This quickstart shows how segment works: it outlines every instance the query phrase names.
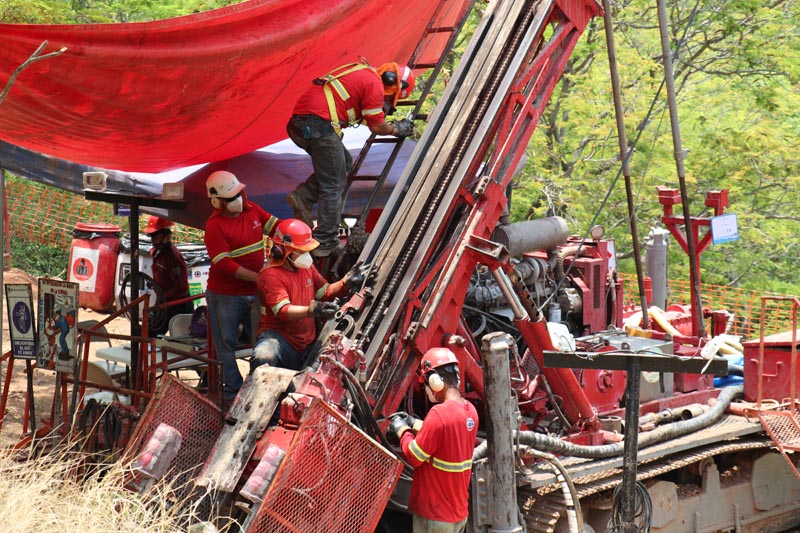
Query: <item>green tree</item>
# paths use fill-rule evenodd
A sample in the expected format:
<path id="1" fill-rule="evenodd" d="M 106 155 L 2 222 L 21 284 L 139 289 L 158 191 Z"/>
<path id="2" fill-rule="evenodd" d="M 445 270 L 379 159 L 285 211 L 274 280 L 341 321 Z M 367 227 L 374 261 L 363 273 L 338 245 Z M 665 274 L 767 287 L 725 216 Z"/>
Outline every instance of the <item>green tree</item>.
<path id="1" fill-rule="evenodd" d="M 693 216 L 705 214 L 704 192 L 729 187 L 731 204 L 727 211 L 738 213 L 741 241 L 711 247 L 702 258 L 704 282 L 798 291 L 800 279 L 791 266 L 798 258 L 798 163 L 794 153 L 800 131 L 797 118 L 800 35 L 794 22 L 799 17 L 796 2 L 780 0 L 769 3 L 719 0 L 701 4 L 679 0 L 669 4 L 670 39 L 674 53 L 674 66 L 683 147 L 688 151 L 685 159 L 687 184 Z M 631 250 L 624 188 L 617 178 L 620 168 L 602 21 L 595 18 L 573 54 L 565 74 L 532 141 L 528 169 L 518 180 L 513 214 L 516 219 L 558 214 L 566 218 L 575 232 L 583 234 L 595 219 L 606 227 L 623 253 Z M 628 141 L 638 140 L 631 164 L 641 238 L 645 237 L 650 226 L 659 223 L 661 212 L 655 189 L 656 185 L 678 187 L 665 92 L 657 93 L 664 77 L 654 1 L 632 0 L 615 5 L 613 16 Z M 688 277 L 688 260 L 675 244 L 670 251 L 671 276 Z M 622 269 L 633 273 L 633 265 L 623 260 Z"/>

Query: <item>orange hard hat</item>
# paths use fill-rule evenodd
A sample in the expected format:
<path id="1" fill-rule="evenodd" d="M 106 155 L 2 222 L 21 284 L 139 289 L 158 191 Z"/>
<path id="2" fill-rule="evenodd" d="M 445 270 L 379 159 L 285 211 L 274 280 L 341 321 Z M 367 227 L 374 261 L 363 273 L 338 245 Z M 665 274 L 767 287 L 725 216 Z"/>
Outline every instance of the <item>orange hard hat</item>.
<path id="1" fill-rule="evenodd" d="M 415 75 L 409 67 L 395 62 L 389 62 L 380 66 L 377 70 L 384 85 L 384 96 L 393 96 L 393 105 L 396 105 L 401 98 L 405 99 L 409 97 L 415 88 Z"/>
<path id="2" fill-rule="evenodd" d="M 146 228 L 145 228 L 144 232 L 149 235 L 157 232 L 161 230 L 170 228 L 170 227 L 174 226 L 174 222 L 168 219 L 155 216 L 152 215 L 148 217 Z"/>
<path id="3" fill-rule="evenodd" d="M 319 246 L 319 242 L 314 239 L 312 235 L 312 231 L 306 223 L 298 219 L 292 218 L 281 220 L 276 229 L 272 240 L 277 244 L 283 246 L 288 249 L 303 252 L 311 251 Z"/>

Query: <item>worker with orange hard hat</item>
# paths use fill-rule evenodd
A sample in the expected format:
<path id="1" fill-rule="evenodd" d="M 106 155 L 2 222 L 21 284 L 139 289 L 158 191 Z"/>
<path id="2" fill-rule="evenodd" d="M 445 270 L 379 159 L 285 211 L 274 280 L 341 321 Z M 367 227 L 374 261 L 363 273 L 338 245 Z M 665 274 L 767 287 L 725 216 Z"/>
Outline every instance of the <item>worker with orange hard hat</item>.
<path id="1" fill-rule="evenodd" d="M 387 432 L 398 437 L 404 458 L 415 468 L 408 506 L 413 515 L 413 533 L 432 532 L 462 533 L 465 529 L 468 513 L 469 488 L 473 453 L 476 441 L 479 420 L 475 407 L 461 396 L 458 360 L 450 348 L 436 347 L 426 351 L 421 360 L 419 367 L 420 380 L 429 401 L 434 405 L 421 422 L 403 411 L 392 416 Z"/>
<path id="2" fill-rule="evenodd" d="M 153 261 L 152 265 L 153 281 L 157 292 L 163 299 L 165 303 L 189 297 L 188 269 L 184 257 L 180 251 L 171 241 L 171 228 L 175 223 L 168 219 L 156 216 L 149 216 L 146 227 L 144 231 L 150 238 L 152 246 L 150 253 Z M 193 312 L 193 304 L 190 300 L 182 303 L 169 306 L 164 309 L 163 320 L 156 321 L 148 331 L 151 336 L 163 334 L 167 331 L 170 319 L 175 315 Z"/>
<path id="3" fill-rule="evenodd" d="M 330 284 L 314 267 L 311 252 L 320 245 L 313 237 L 310 227 L 301 220 L 291 218 L 280 221 L 273 237 L 268 265 L 258 274 L 258 293 L 261 306 L 259 327 L 251 367 L 255 368 L 263 364 L 296 370 L 300 370 L 316 337 L 316 320 L 324 321 L 334 316 L 338 306 L 332 299 L 347 292 L 351 288 L 363 281 L 363 276 L 357 266 L 338 281 Z"/>
<path id="4" fill-rule="evenodd" d="M 373 134 L 405 137 L 414 133 L 413 120 L 405 119 L 386 123 L 385 116 L 393 112 L 398 101 L 408 97 L 414 89 L 415 79 L 413 72 L 406 66 L 395 63 L 385 63 L 376 69 L 363 62 L 340 66 L 314 82 L 297 102 L 287 128 L 288 135 L 296 145 L 304 150 L 312 157 L 313 172 L 304 183 L 287 195 L 287 201 L 294 210 L 295 216 L 313 227 L 312 206 L 318 203 L 317 224 L 313 231 L 314 238 L 321 244 L 313 252 L 314 256 L 323 257 L 342 250 L 338 236 L 342 213 L 342 205 L 348 171 L 352 165 L 352 158 L 342 142 L 342 129 L 364 122 Z"/>

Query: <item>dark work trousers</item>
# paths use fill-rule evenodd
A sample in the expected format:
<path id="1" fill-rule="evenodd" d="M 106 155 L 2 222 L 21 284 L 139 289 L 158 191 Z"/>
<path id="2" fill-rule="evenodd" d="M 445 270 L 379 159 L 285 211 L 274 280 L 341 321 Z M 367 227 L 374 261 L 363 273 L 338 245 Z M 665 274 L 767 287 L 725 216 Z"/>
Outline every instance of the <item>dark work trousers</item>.
<path id="1" fill-rule="evenodd" d="M 308 153 L 311 157 L 314 172 L 300 185 L 294 191 L 296 196 L 310 207 L 317 202 L 317 225 L 313 232 L 314 238 L 319 241 L 321 247 L 334 247 L 338 242 L 338 229 L 341 221 L 343 205 L 343 196 L 346 188 L 347 172 L 352 166 L 352 157 L 328 121 L 314 115 L 293 115 L 287 126 L 287 132 L 294 143 Z"/>

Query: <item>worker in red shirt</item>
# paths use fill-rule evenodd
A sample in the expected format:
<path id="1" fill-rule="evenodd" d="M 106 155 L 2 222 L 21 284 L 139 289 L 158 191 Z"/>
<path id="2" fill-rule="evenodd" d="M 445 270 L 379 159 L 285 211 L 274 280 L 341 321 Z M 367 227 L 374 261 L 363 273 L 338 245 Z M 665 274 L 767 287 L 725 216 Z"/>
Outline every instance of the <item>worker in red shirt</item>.
<path id="1" fill-rule="evenodd" d="M 434 405 L 421 423 L 406 413 L 401 412 L 393 416 L 388 430 L 398 437 L 403 455 L 414 468 L 414 472 L 408 508 L 413 514 L 413 533 L 459 533 L 464 531 L 468 515 L 469 487 L 473 454 L 478 428 L 478 416 L 474 406 L 460 395 L 460 375 L 456 357 L 452 351 L 446 348 L 431 348 L 424 355 L 420 364 L 420 371 L 427 397 Z"/>
<path id="2" fill-rule="evenodd" d="M 155 216 L 149 216 L 144 232 L 150 237 L 152 246 L 150 253 L 152 260 L 153 283 L 164 302 L 169 302 L 189 297 L 188 269 L 183 255 L 171 241 L 171 228 L 175 223 L 170 220 Z M 163 308 L 163 313 L 158 313 L 162 318 L 151 325 L 147 331 L 150 336 L 159 335 L 166 332 L 171 318 L 179 314 L 190 314 L 194 310 L 192 300 Z"/>
<path id="3" fill-rule="evenodd" d="M 236 363 L 235 353 L 239 338 L 238 332 L 240 324 L 251 343 L 254 329 L 258 319 L 257 284 L 258 274 L 265 264 L 264 236 L 272 236 L 279 220 L 254 203 L 247 201 L 244 191 L 245 184 L 241 183 L 233 173 L 226 171 L 215 171 L 210 174 L 206 181 L 207 194 L 215 210 L 206 222 L 204 238 L 205 245 L 211 261 L 206 293 L 209 316 L 209 325 L 217 358 L 221 362 L 223 382 L 223 400 L 233 400 L 244 381 Z"/>
<path id="4" fill-rule="evenodd" d="M 338 236 L 342 213 L 342 205 L 348 172 L 352 164 L 352 158 L 342 142 L 342 129 L 365 122 L 372 133 L 379 135 L 410 136 L 413 132 L 413 122 L 408 119 L 392 122 L 385 122 L 385 115 L 393 111 L 399 99 L 408 97 L 414 89 L 415 78 L 410 68 L 393 63 L 387 63 L 376 69 L 364 63 L 357 63 L 342 66 L 315 80 L 313 84 L 297 101 L 287 128 L 288 135 L 296 145 L 304 150 L 312 157 L 313 172 L 308 179 L 287 196 L 287 201 L 295 212 L 295 216 L 313 227 L 311 211 L 313 204 L 318 203 L 318 221 L 312 235 L 321 244 L 313 252 L 314 256 L 323 257 L 342 249 Z"/>
<path id="5" fill-rule="evenodd" d="M 274 235 L 268 264 L 258 275 L 258 293 L 261 305 L 259 328 L 251 368 L 266 364 L 294 370 L 300 370 L 316 337 L 315 319 L 326 320 L 333 317 L 339 307 L 330 299 L 346 293 L 350 287 L 363 281 L 363 277 L 356 267 L 337 282 L 329 283 L 315 268 L 310 254 L 319 244 L 312 236 L 312 232 L 308 225 L 299 219 L 285 219 L 278 224 Z"/>

